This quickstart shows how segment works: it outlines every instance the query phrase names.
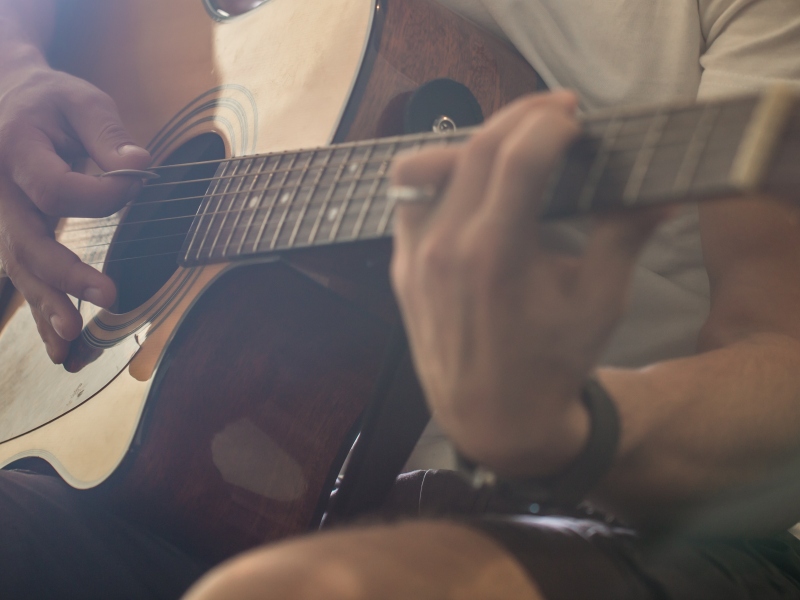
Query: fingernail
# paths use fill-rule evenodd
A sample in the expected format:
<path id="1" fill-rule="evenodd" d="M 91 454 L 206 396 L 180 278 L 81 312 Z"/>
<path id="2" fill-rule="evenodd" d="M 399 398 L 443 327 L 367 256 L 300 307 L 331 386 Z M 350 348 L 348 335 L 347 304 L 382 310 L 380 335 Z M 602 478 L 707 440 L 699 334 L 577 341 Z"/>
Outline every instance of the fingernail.
<path id="1" fill-rule="evenodd" d="M 142 148 L 133 144 L 125 144 L 116 149 L 119 155 L 124 156 L 134 153 L 143 153 L 147 151 Z"/>
<path id="2" fill-rule="evenodd" d="M 63 328 L 63 321 L 58 314 L 53 314 L 50 318 L 51 325 L 58 335 L 64 339 L 66 339 Z"/>
<path id="3" fill-rule="evenodd" d="M 99 288 L 89 288 L 85 289 L 83 294 L 82 299 L 91 303 L 97 306 L 102 306 L 104 301 L 104 295 Z"/>

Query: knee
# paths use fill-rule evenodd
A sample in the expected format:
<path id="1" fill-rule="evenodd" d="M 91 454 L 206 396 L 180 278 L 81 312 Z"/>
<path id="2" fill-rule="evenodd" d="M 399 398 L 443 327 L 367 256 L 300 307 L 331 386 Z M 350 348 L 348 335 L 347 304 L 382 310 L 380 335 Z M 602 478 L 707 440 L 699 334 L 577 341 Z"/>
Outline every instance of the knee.
<path id="1" fill-rule="evenodd" d="M 245 554 L 212 571 L 195 586 L 184 600 L 219 600 L 233 598 L 244 600 L 403 600 L 407 598 L 456 598 L 461 600 L 514 599 L 538 600 L 540 596 L 520 566 L 493 542 L 466 528 L 453 524 L 430 522 L 416 522 L 396 525 L 341 530 L 280 543 Z"/>
<path id="2" fill-rule="evenodd" d="M 366 595 L 355 574 L 345 561 L 338 560 L 334 552 L 323 552 L 303 540 L 251 551 L 215 568 L 200 580 L 185 596 L 183 600 L 228 600 L 232 598 L 239 600 L 285 600 L 289 598 L 299 600 L 366 600 Z"/>

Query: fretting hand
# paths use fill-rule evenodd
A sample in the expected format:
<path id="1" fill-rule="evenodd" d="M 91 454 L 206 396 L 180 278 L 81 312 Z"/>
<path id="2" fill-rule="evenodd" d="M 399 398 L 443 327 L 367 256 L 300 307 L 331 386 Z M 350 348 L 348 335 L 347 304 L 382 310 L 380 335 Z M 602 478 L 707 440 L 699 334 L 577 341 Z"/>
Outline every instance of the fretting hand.
<path id="1" fill-rule="evenodd" d="M 547 475 L 555 472 L 578 454 L 588 434 L 588 420 L 578 396 L 583 381 L 594 367 L 625 306 L 628 283 L 637 255 L 663 213 L 648 213 L 596 219 L 582 257 L 557 255 L 540 247 L 537 218 L 545 185 L 564 150 L 579 132 L 573 94 L 563 92 L 521 99 L 496 115 L 464 145 L 427 149 L 394 162 L 393 184 L 441 190 L 437 203 L 398 206 L 392 275 L 418 372 L 436 419 L 465 455 L 509 475 Z"/>

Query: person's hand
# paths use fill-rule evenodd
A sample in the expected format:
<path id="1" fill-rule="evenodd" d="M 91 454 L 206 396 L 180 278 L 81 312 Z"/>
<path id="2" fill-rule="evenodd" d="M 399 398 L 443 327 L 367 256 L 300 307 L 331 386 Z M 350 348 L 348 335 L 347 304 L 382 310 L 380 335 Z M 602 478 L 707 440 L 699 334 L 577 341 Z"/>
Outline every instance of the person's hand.
<path id="1" fill-rule="evenodd" d="M 99 178 L 74 171 L 72 167 L 90 158 L 104 171 L 147 168 L 151 160 L 147 151 L 135 145 L 123 126 L 114 103 L 110 97 L 85 81 L 39 64 L 0 74 L 0 263 L 16 287 L 28 302 L 50 357 L 56 364 L 65 361 L 70 341 L 79 335 L 82 325 L 81 316 L 67 294 L 107 308 L 115 301 L 115 286 L 108 277 L 80 261 L 76 255 L 54 240 L 48 217 L 101 217 L 114 213 L 138 193 L 141 181 L 130 177 Z"/>
<path id="2" fill-rule="evenodd" d="M 464 145 L 428 149 L 398 159 L 393 166 L 392 184 L 440 190 L 438 201 L 397 206 L 392 276 L 418 374 L 437 421 L 466 456 L 508 475 L 540 476 L 555 473 L 579 453 L 588 435 L 588 419 L 580 400 L 582 382 L 593 369 L 625 307 L 628 283 L 637 254 L 663 214 L 654 212 L 596 219 L 584 253 L 579 257 L 554 254 L 541 248 L 537 216 L 550 174 L 580 128 L 574 116 L 576 100 L 569 92 L 523 98 L 497 114 Z"/>

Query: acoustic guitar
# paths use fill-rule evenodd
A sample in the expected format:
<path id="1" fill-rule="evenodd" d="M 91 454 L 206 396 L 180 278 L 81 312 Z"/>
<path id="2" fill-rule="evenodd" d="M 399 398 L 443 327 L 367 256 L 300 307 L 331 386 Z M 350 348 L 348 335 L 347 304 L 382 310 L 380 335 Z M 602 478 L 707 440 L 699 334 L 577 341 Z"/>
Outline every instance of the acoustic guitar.
<path id="1" fill-rule="evenodd" d="M 394 206 L 386 195 L 388 167 L 396 153 L 425 145 L 463 142 L 474 125 L 512 99 L 542 87 L 538 76 L 514 50 L 429 0 L 250 1 L 174 0 L 75 0 L 52 52 L 52 63 L 92 82 L 113 96 L 132 135 L 154 155 L 153 175 L 136 202 L 106 219 L 66 219 L 58 226 L 57 239 L 116 280 L 120 296 L 112 311 L 79 304 L 86 325 L 64 365 L 51 365 L 23 299 L 16 293 L 6 299 L 0 328 L 0 467 L 44 461 L 71 486 L 107 496 L 118 510 L 164 532 L 213 560 L 315 526 L 375 388 L 390 335 L 399 322 L 386 277 Z M 571 149 L 553 183 L 544 217 L 550 218 L 693 198 L 725 196 L 758 190 L 791 191 L 798 179 L 789 158 L 800 143 L 798 99 L 783 89 L 761 95 L 704 104 L 621 111 L 588 118 L 584 135 Z M 396 380 L 394 393 L 420 394 L 412 372 Z"/>

